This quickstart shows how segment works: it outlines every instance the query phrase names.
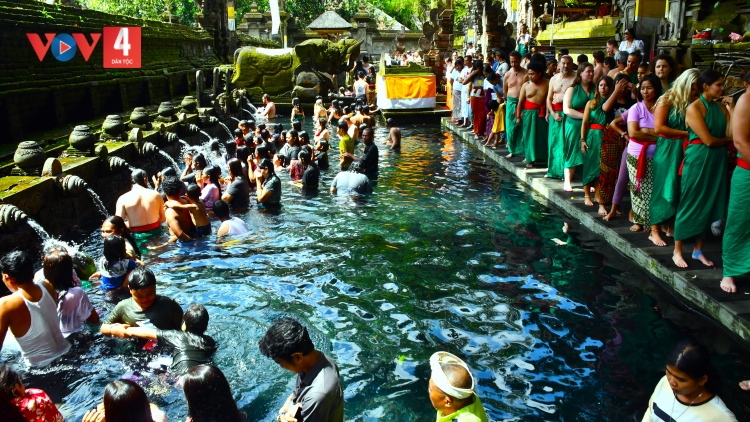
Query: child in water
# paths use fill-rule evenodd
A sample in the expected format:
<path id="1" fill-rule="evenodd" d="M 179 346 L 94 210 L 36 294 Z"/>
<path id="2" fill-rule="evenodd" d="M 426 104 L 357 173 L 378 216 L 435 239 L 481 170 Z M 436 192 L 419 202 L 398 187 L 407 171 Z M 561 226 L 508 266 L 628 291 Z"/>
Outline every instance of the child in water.
<path id="1" fill-rule="evenodd" d="M 210 223 L 204 202 L 201 199 L 201 190 L 199 186 L 191 183 L 187 188 L 187 193 L 186 198 L 190 204 L 181 204 L 175 201 L 167 201 L 165 204 L 166 207 L 178 210 L 186 210 L 190 213 L 191 219 L 195 228 L 195 232 L 190 234 L 193 237 L 207 236 L 211 234 L 211 227 Z"/>
<path id="2" fill-rule="evenodd" d="M 204 306 L 199 304 L 191 304 L 183 314 L 182 331 L 172 330 L 162 330 L 140 327 L 131 327 L 123 325 L 115 325 L 112 329 L 113 335 L 124 338 L 130 338 L 134 337 L 149 340 L 156 340 L 160 343 L 174 347 L 170 369 L 173 373 L 181 375 L 193 366 L 209 363 L 218 346 L 213 338 L 205 334 L 208 327 L 209 317 L 208 313 Z"/>
<path id="3" fill-rule="evenodd" d="M 108 293 L 112 293 L 119 289 L 125 289 L 128 285 L 128 277 L 131 271 L 137 267 L 137 262 L 126 258 L 126 252 L 125 239 L 118 235 L 110 235 L 104 239 L 103 255 L 96 263 L 97 267 L 97 271 L 89 277 L 89 280 L 101 279 L 101 289 Z"/>
<path id="4" fill-rule="evenodd" d="M 0 367 L 0 396 L 0 400 L 9 402 L 8 405 L 2 405 L 4 412 L 0 412 L 0 415 L 4 416 L 3 420 L 22 420 L 40 422 L 64 422 L 64 418 L 60 413 L 52 400 L 44 391 L 25 387 L 19 374 L 8 365 L 2 364 Z"/>

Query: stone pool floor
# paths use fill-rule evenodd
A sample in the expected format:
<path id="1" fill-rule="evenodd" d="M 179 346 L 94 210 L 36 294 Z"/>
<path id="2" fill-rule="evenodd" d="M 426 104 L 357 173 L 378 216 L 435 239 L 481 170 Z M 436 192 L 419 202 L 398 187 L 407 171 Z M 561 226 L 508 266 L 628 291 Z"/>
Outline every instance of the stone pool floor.
<path id="1" fill-rule="evenodd" d="M 564 192 L 562 180 L 545 179 L 546 168 L 527 169 L 522 161 L 523 157 L 504 158 L 509 153 L 504 145 L 497 148 L 484 147 L 481 142 L 475 140 L 473 132 L 453 125 L 449 118 L 442 118 L 441 123 L 456 136 L 478 149 L 486 156 L 514 175 L 536 192 L 534 198 L 547 205 L 554 205 L 606 240 L 613 247 L 645 269 L 683 299 L 686 304 L 721 324 L 746 346 L 750 346 L 750 283 L 746 278 L 737 280 L 738 294 L 724 293 L 719 286 L 722 275 L 722 263 L 719 239 L 710 235 L 706 241 L 703 252 L 715 263 L 715 268 L 708 268 L 690 258 L 692 244 L 686 245 L 683 252 L 689 264 L 688 269 L 680 269 L 672 263 L 673 239 L 667 238 L 667 247 L 655 247 L 644 232 L 634 233 L 629 230 L 631 224 L 625 214 L 607 223 L 597 214 L 598 206 L 588 207 L 584 205 L 584 197 L 579 174 L 574 181 L 574 192 Z M 623 200 L 624 209 L 629 210 L 629 197 Z"/>

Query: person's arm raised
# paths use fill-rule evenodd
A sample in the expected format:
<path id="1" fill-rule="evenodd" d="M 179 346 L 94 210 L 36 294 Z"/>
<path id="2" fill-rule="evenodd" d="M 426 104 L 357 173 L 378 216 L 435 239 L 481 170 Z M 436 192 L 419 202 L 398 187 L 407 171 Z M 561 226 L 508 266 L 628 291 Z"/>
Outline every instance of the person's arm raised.
<path id="1" fill-rule="evenodd" d="M 605 103 L 603 104 L 602 109 L 605 113 L 611 111 L 614 106 L 617 102 L 618 94 L 628 86 L 628 82 L 626 79 L 622 79 L 615 85 L 614 90 Z"/>
<path id="2" fill-rule="evenodd" d="M 734 109 L 734 118 L 732 122 L 733 143 L 744 160 L 750 162 L 750 94 L 743 94 L 740 98 Z"/>

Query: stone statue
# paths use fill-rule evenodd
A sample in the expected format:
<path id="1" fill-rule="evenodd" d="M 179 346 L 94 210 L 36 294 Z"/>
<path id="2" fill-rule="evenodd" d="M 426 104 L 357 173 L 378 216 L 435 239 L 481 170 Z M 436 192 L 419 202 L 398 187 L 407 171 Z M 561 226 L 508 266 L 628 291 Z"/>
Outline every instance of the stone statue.
<path id="1" fill-rule="evenodd" d="M 267 49 L 252 47 L 244 47 L 236 50 L 234 54 L 236 65 L 232 81 L 238 88 L 246 89 L 248 97 L 259 98 L 264 93 L 274 96 L 290 95 L 302 99 L 312 100 L 318 95 L 326 95 L 329 89 L 334 91 L 333 76 L 349 70 L 353 67 L 354 61 L 359 55 L 362 42 L 352 39 L 345 39 L 335 43 L 328 40 L 314 39 L 298 44 L 292 49 Z"/>

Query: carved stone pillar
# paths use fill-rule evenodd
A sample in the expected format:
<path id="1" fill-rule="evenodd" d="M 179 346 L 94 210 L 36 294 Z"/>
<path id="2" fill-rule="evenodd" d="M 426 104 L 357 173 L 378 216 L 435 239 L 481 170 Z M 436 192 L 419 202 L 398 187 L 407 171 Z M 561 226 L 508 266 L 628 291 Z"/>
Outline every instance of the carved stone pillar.
<path id="1" fill-rule="evenodd" d="M 369 13 L 365 7 L 365 2 L 360 2 L 358 10 L 354 15 L 352 21 L 352 27 L 353 25 L 352 34 L 353 38 L 364 41 L 360 48 L 360 56 L 367 55 L 370 50 L 371 44 L 367 37 L 367 33 L 368 27 L 372 20 Z"/>
<path id="2" fill-rule="evenodd" d="M 282 49 L 284 46 L 284 40 L 287 34 L 287 22 L 290 17 L 289 13 L 284 9 L 286 9 L 284 0 L 279 0 L 279 11 L 280 19 L 279 32 L 276 36 L 271 33 L 272 27 L 272 17 L 270 11 L 266 11 L 263 15 L 266 20 L 266 28 L 268 31 L 268 35 L 269 39 L 278 41 L 281 45 Z"/>
<path id="3" fill-rule="evenodd" d="M 250 11 L 243 16 L 241 23 L 238 27 L 238 31 L 245 33 L 250 36 L 260 38 L 262 29 L 265 29 L 265 25 L 262 24 L 263 18 L 263 14 L 259 12 L 257 2 L 253 1 Z"/>

